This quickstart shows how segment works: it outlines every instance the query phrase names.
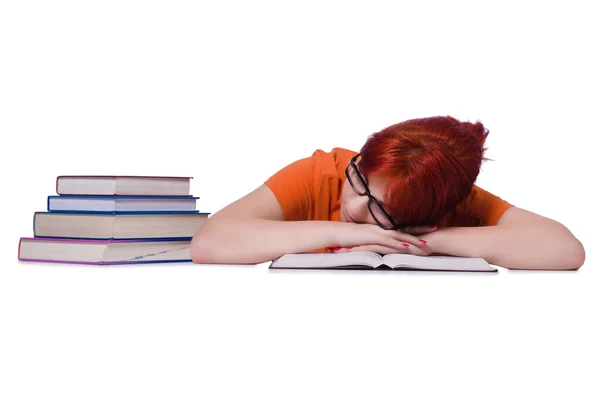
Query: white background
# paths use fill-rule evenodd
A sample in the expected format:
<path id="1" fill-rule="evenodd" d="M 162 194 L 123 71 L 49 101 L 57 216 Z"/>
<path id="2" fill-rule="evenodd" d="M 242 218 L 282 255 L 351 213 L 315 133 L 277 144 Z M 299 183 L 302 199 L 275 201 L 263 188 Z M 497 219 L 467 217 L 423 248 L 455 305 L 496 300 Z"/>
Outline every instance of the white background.
<path id="1" fill-rule="evenodd" d="M 599 396 L 596 377 L 599 359 L 597 222 L 596 170 L 599 101 L 598 16 L 592 1 L 548 2 L 402 2 L 176 1 L 21 1 L 0 2 L 0 123 L 3 172 L 0 281 L 0 394 L 4 396 L 289 396 L 324 395 Z M 46 196 L 54 194 L 55 177 L 62 174 L 193 175 L 192 193 L 200 196 L 199 209 L 213 213 L 255 188 L 284 165 L 321 149 L 340 147 L 358 150 L 369 134 L 404 119 L 448 114 L 463 120 L 481 120 L 490 131 L 487 156 L 477 184 L 516 205 L 562 222 L 585 244 L 587 263 L 577 272 L 507 271 L 492 275 L 332 271 L 269 271 L 268 266 L 158 265 L 104 267 L 18 263 L 18 237 L 32 235 L 32 213 L 45 210 Z"/>

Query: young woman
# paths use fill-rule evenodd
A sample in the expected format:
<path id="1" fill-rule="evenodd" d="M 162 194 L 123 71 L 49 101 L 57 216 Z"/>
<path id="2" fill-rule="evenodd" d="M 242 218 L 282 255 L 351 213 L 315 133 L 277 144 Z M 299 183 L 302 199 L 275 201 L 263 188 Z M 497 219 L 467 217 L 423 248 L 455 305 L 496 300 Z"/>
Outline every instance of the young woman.
<path id="1" fill-rule="evenodd" d="M 448 116 L 409 120 L 391 126 L 369 137 L 359 153 L 336 147 L 329 153 L 317 149 L 313 155 L 290 164 L 272 176 L 260 187 L 214 214 L 194 236 L 190 253 L 195 263 L 256 263 L 267 262 L 287 253 L 314 252 L 341 252 L 367 250 L 384 254 L 394 252 L 422 255 L 437 254 L 485 258 L 491 264 L 511 269 L 577 269 L 584 263 L 585 253 L 582 245 L 565 226 L 555 221 L 517 207 L 475 185 L 484 156 L 484 145 L 489 131 L 480 123 L 462 122 Z"/>

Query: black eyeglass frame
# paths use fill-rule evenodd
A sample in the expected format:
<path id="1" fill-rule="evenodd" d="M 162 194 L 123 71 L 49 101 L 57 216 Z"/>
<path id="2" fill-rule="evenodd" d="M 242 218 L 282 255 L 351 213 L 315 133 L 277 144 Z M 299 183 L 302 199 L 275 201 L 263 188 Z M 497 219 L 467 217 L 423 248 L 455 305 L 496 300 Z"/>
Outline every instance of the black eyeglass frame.
<path id="1" fill-rule="evenodd" d="M 370 205 L 367 206 L 371 215 L 378 225 L 385 230 L 399 230 L 407 226 L 404 225 L 398 225 L 388 213 L 380 202 L 376 198 L 371 195 L 367 182 L 363 177 L 355 163 L 358 157 L 361 156 L 361 153 L 357 153 L 349 162 L 346 168 L 345 173 L 348 180 L 350 184 L 356 193 L 360 196 L 368 196 L 370 202 L 372 201 L 378 207 L 381 212 L 388 220 L 392 226 L 387 226 L 381 223 L 379 219 L 375 215 L 372 210 Z M 364 186 L 365 192 L 361 193 L 355 186 L 350 175 L 350 167 L 352 167 L 354 171 Z"/>

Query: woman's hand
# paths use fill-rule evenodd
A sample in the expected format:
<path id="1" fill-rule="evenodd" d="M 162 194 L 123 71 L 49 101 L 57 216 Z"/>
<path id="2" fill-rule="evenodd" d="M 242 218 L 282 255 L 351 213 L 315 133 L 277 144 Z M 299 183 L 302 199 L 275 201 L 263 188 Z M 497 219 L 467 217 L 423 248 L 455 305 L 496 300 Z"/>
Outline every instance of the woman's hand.
<path id="1" fill-rule="evenodd" d="M 390 230 L 385 230 L 377 225 L 348 223 L 348 227 L 343 232 L 338 235 L 338 247 L 332 248 L 331 252 L 339 252 L 372 251 L 380 254 L 397 253 L 404 253 L 425 256 L 431 255 L 433 253 L 425 240 L 421 239 L 415 235 L 433 232 L 437 229 L 436 225 L 432 226 L 414 227 L 406 228 L 402 231 Z"/>

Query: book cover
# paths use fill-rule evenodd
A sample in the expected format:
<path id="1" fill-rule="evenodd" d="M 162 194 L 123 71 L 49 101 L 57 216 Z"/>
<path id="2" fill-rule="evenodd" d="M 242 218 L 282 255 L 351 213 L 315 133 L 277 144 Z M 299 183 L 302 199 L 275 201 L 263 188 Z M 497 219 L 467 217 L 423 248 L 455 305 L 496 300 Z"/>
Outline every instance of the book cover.
<path id="1" fill-rule="evenodd" d="M 149 195 L 166 196 L 189 196 L 190 184 L 193 177 L 171 176 L 146 176 L 124 175 L 61 175 L 56 178 L 56 193 L 59 195 L 138 195 L 145 196 Z"/>
<path id="2" fill-rule="evenodd" d="M 19 242 L 18 261 L 57 263 L 104 265 L 158 263 L 192 262 L 190 252 L 191 240 L 163 239 L 150 241 L 146 240 L 133 240 L 125 241 L 85 239 L 87 240 L 30 237 L 22 237 Z"/>
<path id="3" fill-rule="evenodd" d="M 147 196 L 131 195 L 125 196 L 111 195 L 53 195 L 47 197 L 47 212 L 79 212 L 124 213 L 139 213 L 199 212 L 196 208 L 196 204 L 199 197 L 195 196 Z"/>
<path id="4" fill-rule="evenodd" d="M 33 231 L 34 237 L 56 238 L 129 240 L 140 239 L 185 238 L 191 238 L 207 220 L 210 213 L 171 212 L 131 213 L 65 212 L 35 212 L 33 218 Z"/>

